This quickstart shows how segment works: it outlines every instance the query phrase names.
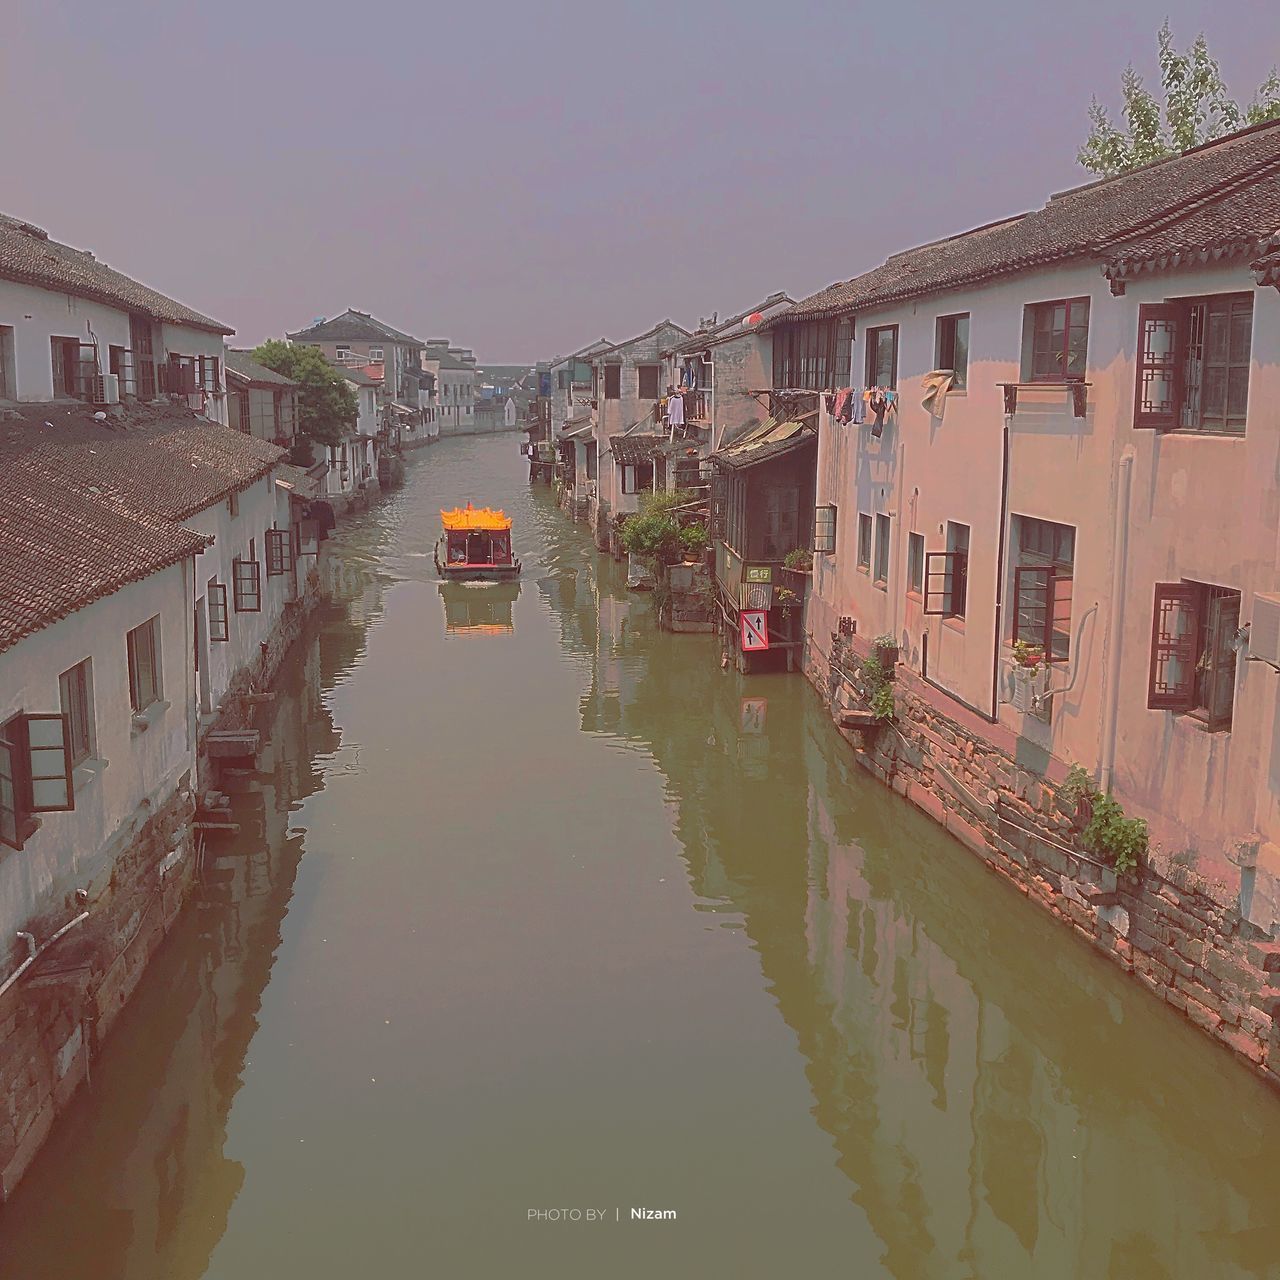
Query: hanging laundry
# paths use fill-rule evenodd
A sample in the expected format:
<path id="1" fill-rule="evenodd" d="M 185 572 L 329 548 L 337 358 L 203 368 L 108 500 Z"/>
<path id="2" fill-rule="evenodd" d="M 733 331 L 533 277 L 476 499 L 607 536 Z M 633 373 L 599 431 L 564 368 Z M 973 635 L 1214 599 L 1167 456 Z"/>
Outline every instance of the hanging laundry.
<path id="1" fill-rule="evenodd" d="M 851 395 L 850 411 L 850 423 L 860 425 L 866 422 L 866 401 L 863 394 L 860 390 L 854 389 Z"/>
<path id="2" fill-rule="evenodd" d="M 837 397 L 835 393 L 826 393 L 824 400 L 825 407 L 828 415 L 835 416 L 836 410 Z"/>
<path id="3" fill-rule="evenodd" d="M 683 394 L 673 394 L 668 398 L 666 413 L 667 425 L 672 428 L 685 425 L 684 402 Z"/>
<path id="4" fill-rule="evenodd" d="M 854 397 L 852 388 L 841 388 L 835 395 L 834 415 L 840 423 L 849 424 L 852 419 L 851 405 Z"/>
<path id="5" fill-rule="evenodd" d="M 940 421 L 943 419 L 947 395 L 953 384 L 954 372 L 950 370 L 935 370 L 926 374 L 922 380 L 922 386 L 925 393 L 920 404 L 932 416 Z"/>

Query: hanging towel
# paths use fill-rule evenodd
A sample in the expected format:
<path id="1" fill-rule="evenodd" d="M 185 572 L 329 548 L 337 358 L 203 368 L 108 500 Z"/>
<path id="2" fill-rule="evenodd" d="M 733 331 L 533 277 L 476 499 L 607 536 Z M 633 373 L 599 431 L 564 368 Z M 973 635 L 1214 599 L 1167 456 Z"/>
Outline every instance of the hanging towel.
<path id="1" fill-rule="evenodd" d="M 668 427 L 682 426 L 685 424 L 684 405 L 683 395 L 674 394 L 668 399 L 666 413 Z"/>
<path id="2" fill-rule="evenodd" d="M 862 425 L 866 420 L 866 401 L 863 394 L 860 390 L 854 389 L 852 393 L 850 408 L 850 423 Z"/>
<path id="3" fill-rule="evenodd" d="M 954 382 L 954 372 L 950 370 L 935 370 L 926 374 L 921 381 L 924 392 L 921 404 L 931 416 L 941 421 L 944 415 L 947 394 Z"/>

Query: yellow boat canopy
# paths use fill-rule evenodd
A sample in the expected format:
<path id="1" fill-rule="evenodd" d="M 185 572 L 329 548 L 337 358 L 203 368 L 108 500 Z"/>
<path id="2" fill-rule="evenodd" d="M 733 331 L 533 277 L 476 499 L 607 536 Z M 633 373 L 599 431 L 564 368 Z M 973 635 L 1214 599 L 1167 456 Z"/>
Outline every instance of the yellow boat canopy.
<path id="1" fill-rule="evenodd" d="M 456 508 L 452 510 L 440 510 L 444 529 L 449 531 L 464 530 L 506 530 L 511 528 L 513 522 L 501 509 L 474 508 L 469 501 L 465 508 Z"/>

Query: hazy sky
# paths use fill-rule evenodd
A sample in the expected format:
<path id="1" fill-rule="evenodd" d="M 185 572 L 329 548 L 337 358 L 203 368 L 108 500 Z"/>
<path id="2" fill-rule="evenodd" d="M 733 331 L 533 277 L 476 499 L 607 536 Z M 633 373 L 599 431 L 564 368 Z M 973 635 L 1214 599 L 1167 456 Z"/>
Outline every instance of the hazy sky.
<path id="1" fill-rule="evenodd" d="M 685 324 L 738 309 L 779 288 L 799 297 L 881 261 L 888 253 L 1043 203 L 1049 192 L 1086 180 L 1075 162 L 1091 93 L 1115 106 L 1126 61 L 1155 83 L 1155 31 L 1167 13 L 1182 44 L 1204 27 L 1232 91 L 1246 99 L 1280 54 L 1280 3 L 1126 0 L 821 3 L 811 0 L 617 3 L 361 0 L 164 0 L 7 0 L 0 45 L 0 206 L 232 326 L 246 344 L 355 305 L 423 338 L 447 335 L 489 361 L 533 362 L 605 336 L 621 340 L 668 316 Z"/>

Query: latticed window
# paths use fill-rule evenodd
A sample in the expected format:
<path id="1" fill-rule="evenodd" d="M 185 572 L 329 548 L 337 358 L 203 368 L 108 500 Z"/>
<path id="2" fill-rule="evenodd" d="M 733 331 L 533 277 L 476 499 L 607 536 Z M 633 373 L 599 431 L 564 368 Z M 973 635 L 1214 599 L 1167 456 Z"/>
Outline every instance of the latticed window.
<path id="1" fill-rule="evenodd" d="M 261 612 L 261 580 L 260 566 L 256 559 L 250 560 L 236 559 L 233 563 L 233 589 L 234 607 L 237 612 Z"/>
<path id="2" fill-rule="evenodd" d="M 1134 426 L 1138 429 L 1197 431 L 1230 434 L 1245 433 L 1250 369 L 1253 295 L 1242 294 L 1141 305 L 1139 311 Z"/>
<path id="3" fill-rule="evenodd" d="M 266 530 L 266 556 L 268 577 L 287 575 L 293 569 L 293 550 L 289 530 L 273 529 Z"/>
<path id="4" fill-rule="evenodd" d="M 220 583 L 215 579 L 211 579 L 207 586 L 207 609 L 210 641 L 228 642 L 230 627 L 226 585 Z"/>
<path id="5" fill-rule="evenodd" d="M 967 586 L 970 530 L 968 526 L 954 522 L 947 522 L 947 551 L 926 552 L 924 570 L 924 614 L 934 616 L 964 618 L 967 606 Z"/>
<path id="6" fill-rule="evenodd" d="M 836 504 L 824 504 L 815 508 L 815 515 L 813 549 L 815 553 L 832 554 L 836 551 L 837 508 Z"/>
<path id="7" fill-rule="evenodd" d="M 1159 583 L 1155 590 L 1148 707 L 1186 713 L 1203 720 L 1210 730 L 1230 729 L 1232 722 L 1241 595 L 1232 589 L 1183 580 L 1178 583 Z"/>
<path id="8" fill-rule="evenodd" d="M 773 388 L 820 391 L 833 389 L 849 377 L 848 357 L 849 353 L 848 322 L 832 319 L 780 326 L 773 336 Z"/>

